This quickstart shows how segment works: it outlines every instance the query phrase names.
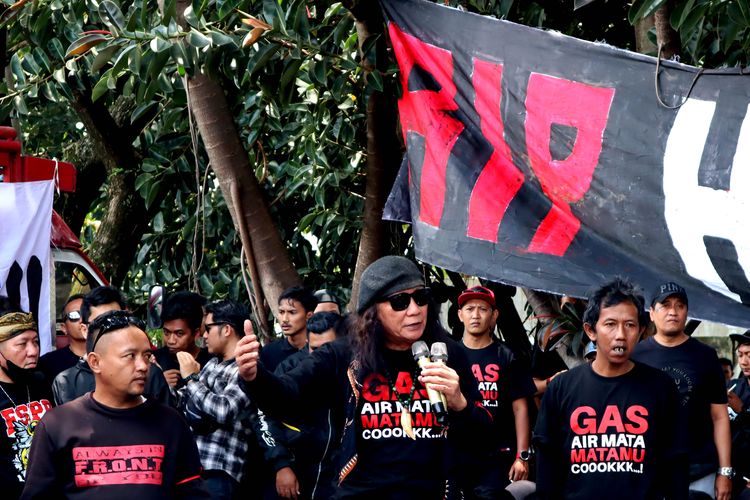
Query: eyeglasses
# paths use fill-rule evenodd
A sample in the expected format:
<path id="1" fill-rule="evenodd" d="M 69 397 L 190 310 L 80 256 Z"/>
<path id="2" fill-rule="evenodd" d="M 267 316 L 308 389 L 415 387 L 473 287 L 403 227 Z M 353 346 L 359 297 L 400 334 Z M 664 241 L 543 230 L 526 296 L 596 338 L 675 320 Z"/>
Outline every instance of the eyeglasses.
<path id="1" fill-rule="evenodd" d="M 77 322 L 81 320 L 82 318 L 80 312 L 80 311 L 75 310 L 77 311 L 71 311 L 65 314 L 63 314 L 63 319 L 64 321 Z"/>
<path id="2" fill-rule="evenodd" d="M 134 326 L 145 332 L 146 327 L 144 322 L 127 311 L 110 311 L 98 317 L 92 321 L 89 327 L 89 334 L 92 335 L 92 342 L 88 352 L 93 352 L 100 338 L 109 332 L 125 328 L 129 326 Z"/>
<path id="3" fill-rule="evenodd" d="M 405 292 L 398 293 L 387 297 L 381 302 L 387 301 L 393 310 L 398 312 L 406 310 L 410 305 L 412 298 L 417 306 L 423 306 L 427 304 L 431 296 L 430 289 L 428 288 L 421 288 L 411 293 Z"/>
<path id="4" fill-rule="evenodd" d="M 215 326 L 221 326 L 229 324 L 230 323 L 224 322 L 214 322 L 212 323 L 207 323 L 203 326 L 205 326 L 206 333 L 211 328 Z"/>

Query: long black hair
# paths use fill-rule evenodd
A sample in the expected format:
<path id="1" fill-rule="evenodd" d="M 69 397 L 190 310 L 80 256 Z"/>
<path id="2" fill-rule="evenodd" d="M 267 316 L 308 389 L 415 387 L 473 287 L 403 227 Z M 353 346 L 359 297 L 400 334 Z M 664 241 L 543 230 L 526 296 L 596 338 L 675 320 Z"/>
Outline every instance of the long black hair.
<path id="1" fill-rule="evenodd" d="M 377 314 L 377 302 L 354 318 L 349 335 L 352 347 L 354 360 L 358 363 L 363 373 L 377 372 L 383 374 L 388 372 L 384 359 L 386 332 Z M 434 301 L 430 299 L 427 305 L 428 309 L 425 328 L 421 339 L 430 344 L 438 334 L 448 335 L 440 322 L 438 311 Z"/>

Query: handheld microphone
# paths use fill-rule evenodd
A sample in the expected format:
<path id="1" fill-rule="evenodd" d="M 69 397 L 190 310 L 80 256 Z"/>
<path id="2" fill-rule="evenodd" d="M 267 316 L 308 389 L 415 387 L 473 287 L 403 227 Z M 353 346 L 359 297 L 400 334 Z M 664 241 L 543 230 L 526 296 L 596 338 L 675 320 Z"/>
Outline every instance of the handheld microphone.
<path id="1" fill-rule="evenodd" d="M 426 387 L 432 410 L 436 418 L 437 422 L 441 425 L 445 425 L 448 419 L 447 406 L 441 393 L 428 387 Z M 430 362 L 430 354 L 427 345 L 424 341 L 416 341 L 412 346 L 412 354 L 420 367 L 424 367 L 424 364 Z"/>
<path id="2" fill-rule="evenodd" d="M 448 358 L 447 345 L 443 342 L 434 342 L 431 347 L 430 353 L 432 362 L 439 362 L 445 364 Z M 441 398 L 444 405 L 447 409 L 447 402 L 445 394 L 440 393 Z"/>

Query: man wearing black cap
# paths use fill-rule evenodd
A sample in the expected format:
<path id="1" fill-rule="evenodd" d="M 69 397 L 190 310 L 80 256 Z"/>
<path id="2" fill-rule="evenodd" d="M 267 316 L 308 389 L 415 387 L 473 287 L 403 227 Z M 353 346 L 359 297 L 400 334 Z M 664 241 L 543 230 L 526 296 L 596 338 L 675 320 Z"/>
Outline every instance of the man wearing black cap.
<path id="1" fill-rule="evenodd" d="M 340 308 L 337 300 L 334 294 L 328 290 L 324 289 L 320 289 L 315 292 L 314 295 L 318 302 L 317 306 L 315 308 L 314 313 L 328 312 L 332 312 L 337 314 L 341 314 Z"/>
<path id="2" fill-rule="evenodd" d="M 669 282 L 658 287 L 653 294 L 650 310 L 650 317 L 656 327 L 656 335 L 636 345 L 632 359 L 663 370 L 676 382 L 681 398 L 682 418 L 687 418 L 689 437 L 690 489 L 703 492 L 721 500 L 729 500 L 731 493 L 734 470 L 731 466 L 731 442 L 730 425 L 727 410 L 727 397 L 725 381 L 717 355 L 714 349 L 688 336 L 685 331 L 688 314 L 688 299 L 684 288 L 675 283 Z"/>
<path id="3" fill-rule="evenodd" d="M 486 453 L 473 453 L 463 463 L 462 487 L 465 498 L 497 498 L 503 494 L 503 489 L 512 481 L 528 479 L 528 469 L 530 433 L 527 398 L 533 396 L 536 389 L 529 372 L 516 359 L 511 350 L 492 335 L 498 316 L 494 294 L 491 290 L 482 286 L 476 286 L 463 291 L 458 298 L 458 316 L 464 327 L 462 343 L 482 398 L 482 404 L 493 416 L 493 432 L 486 437 L 491 449 Z"/>

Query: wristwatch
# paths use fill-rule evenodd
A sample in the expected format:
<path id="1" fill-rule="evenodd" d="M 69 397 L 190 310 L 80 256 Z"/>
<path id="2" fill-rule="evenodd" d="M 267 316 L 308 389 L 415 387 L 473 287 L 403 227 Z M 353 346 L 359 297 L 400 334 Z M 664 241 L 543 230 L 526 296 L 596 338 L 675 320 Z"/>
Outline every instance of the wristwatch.
<path id="1" fill-rule="evenodd" d="M 192 373 L 183 379 L 185 385 L 191 381 L 198 381 L 199 379 L 199 374 L 197 373 Z"/>
<path id="2" fill-rule="evenodd" d="M 531 454 L 529 450 L 520 450 L 516 458 L 522 460 L 520 461 L 528 462 L 531 456 Z"/>
<path id="3" fill-rule="evenodd" d="M 730 478 L 728 479 L 732 479 L 735 475 L 736 474 L 734 468 L 730 467 L 720 467 L 717 472 L 718 475 L 724 476 Z"/>

